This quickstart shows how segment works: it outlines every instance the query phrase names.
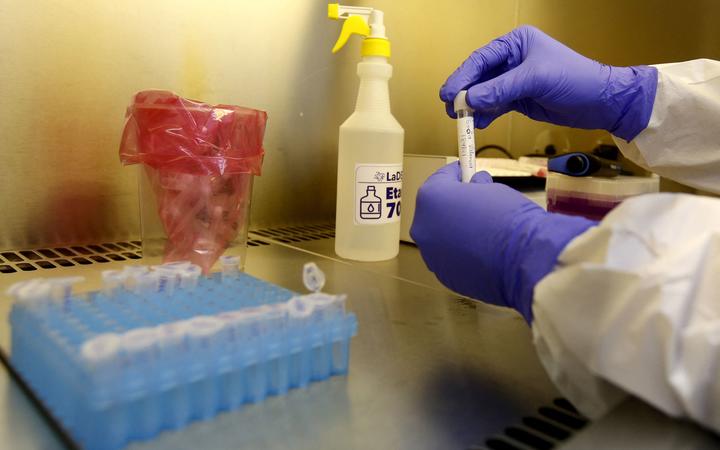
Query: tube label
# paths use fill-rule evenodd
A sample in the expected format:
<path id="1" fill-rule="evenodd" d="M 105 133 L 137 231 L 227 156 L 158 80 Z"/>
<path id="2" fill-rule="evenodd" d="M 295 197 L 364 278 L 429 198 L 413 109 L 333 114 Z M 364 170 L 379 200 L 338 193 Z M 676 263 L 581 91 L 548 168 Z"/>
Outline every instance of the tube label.
<path id="1" fill-rule="evenodd" d="M 376 225 L 396 222 L 400 220 L 401 208 L 401 192 L 403 172 L 401 164 L 355 164 L 355 208 L 354 221 L 356 225 Z"/>
<path id="2" fill-rule="evenodd" d="M 457 131 L 459 158 L 461 170 L 462 182 L 468 183 L 476 171 L 474 125 L 474 120 L 472 114 L 465 117 L 458 117 L 457 122 Z"/>

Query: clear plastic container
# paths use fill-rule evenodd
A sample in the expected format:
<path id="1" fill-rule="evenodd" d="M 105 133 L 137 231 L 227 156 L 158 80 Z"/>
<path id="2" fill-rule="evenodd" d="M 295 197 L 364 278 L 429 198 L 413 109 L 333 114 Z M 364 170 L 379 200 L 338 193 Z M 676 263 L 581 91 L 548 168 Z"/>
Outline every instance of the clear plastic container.
<path id="1" fill-rule="evenodd" d="M 206 274 L 224 253 L 240 257 L 240 267 L 244 264 L 253 176 L 260 174 L 264 151 L 262 145 L 267 117 L 266 112 L 230 105 L 211 105 L 180 97 L 169 91 L 151 91 L 137 92 L 128 110 L 120 150 L 121 161 L 125 164 L 142 164 L 139 175 L 140 206 L 144 257 L 153 265 L 159 257 L 164 262 L 189 261 L 200 266 Z"/>
<path id="2" fill-rule="evenodd" d="M 546 186 L 547 196 L 547 211 L 585 217 L 594 220 L 600 220 L 624 200 L 633 196 L 658 192 L 659 188 L 659 177 L 655 175 L 648 177 L 619 176 L 612 178 L 590 177 L 572 177 L 552 172 L 548 174 Z"/>
<path id="3" fill-rule="evenodd" d="M 143 255 L 150 263 L 189 260 L 206 267 L 214 267 L 221 256 L 236 256 L 240 258 L 239 265 L 241 270 L 245 263 L 253 178 L 253 174 L 228 174 L 220 176 L 165 173 L 148 166 L 139 168 L 139 183 L 142 247 Z M 209 265 L 205 266 L 201 261 L 206 261 Z"/>
<path id="4" fill-rule="evenodd" d="M 341 125 L 339 135 L 335 251 L 340 257 L 360 261 L 379 261 L 394 258 L 399 252 L 403 149 L 404 130 L 390 112 L 390 104 L 388 83 L 393 69 L 384 57 L 365 57 L 357 67 L 361 81 L 354 113 Z"/>

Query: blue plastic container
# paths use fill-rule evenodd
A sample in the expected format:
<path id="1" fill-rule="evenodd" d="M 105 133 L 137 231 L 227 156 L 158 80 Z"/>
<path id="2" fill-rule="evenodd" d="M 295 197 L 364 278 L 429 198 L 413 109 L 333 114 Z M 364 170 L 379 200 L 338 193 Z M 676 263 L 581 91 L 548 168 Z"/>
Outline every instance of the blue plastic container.
<path id="1" fill-rule="evenodd" d="M 118 449 L 135 440 L 151 439 L 163 430 L 179 429 L 196 420 L 206 420 L 223 411 L 238 409 L 244 404 L 260 402 L 269 395 L 283 395 L 292 389 L 348 372 L 350 338 L 356 334 L 357 325 L 355 315 L 345 312 L 345 297 L 316 293 L 303 296 L 239 272 L 232 271 L 206 278 L 182 278 L 187 272 L 131 268 L 121 273 L 107 273 L 105 290 L 74 297 L 67 286 L 40 279 L 25 282 L 14 294 L 16 298 L 10 317 L 12 328 L 12 363 L 52 414 L 81 446 L 88 449 Z"/>

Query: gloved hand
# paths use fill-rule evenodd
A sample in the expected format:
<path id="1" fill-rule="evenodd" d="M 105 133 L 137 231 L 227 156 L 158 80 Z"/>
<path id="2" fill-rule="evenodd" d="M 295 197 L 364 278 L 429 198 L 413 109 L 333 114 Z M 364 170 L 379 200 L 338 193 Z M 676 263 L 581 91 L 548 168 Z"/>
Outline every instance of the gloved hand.
<path id="1" fill-rule="evenodd" d="M 571 240 L 598 223 L 584 218 L 548 213 L 518 192 L 502 184 L 494 184 L 488 172 L 480 172 L 474 175 L 470 183 L 461 183 L 459 163 L 455 162 L 445 166 L 430 176 L 418 191 L 414 218 L 410 233 L 420 250 L 425 263 L 443 284 L 458 293 L 494 304 L 516 308 L 530 324 L 532 317 L 533 287 L 553 269 L 560 253 Z"/>
<path id="2" fill-rule="evenodd" d="M 452 103 L 459 90 L 467 89 L 467 104 L 475 110 L 475 126 L 483 129 L 498 117 L 510 111 L 518 111 L 533 119 L 578 128 L 607 130 L 614 135 L 629 141 L 647 127 L 653 107 L 657 84 L 657 69 L 648 66 L 616 67 L 601 64 L 579 54 L 533 27 L 522 26 L 478 49 L 450 76 L 440 90 L 440 96 L 447 106 L 448 114 L 454 118 Z"/>

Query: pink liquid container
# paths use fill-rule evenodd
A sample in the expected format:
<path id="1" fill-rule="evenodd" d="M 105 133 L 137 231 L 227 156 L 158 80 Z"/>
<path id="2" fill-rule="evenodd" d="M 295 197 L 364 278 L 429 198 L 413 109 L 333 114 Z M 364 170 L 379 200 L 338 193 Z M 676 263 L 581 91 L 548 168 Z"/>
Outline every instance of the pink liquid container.
<path id="1" fill-rule="evenodd" d="M 547 211 L 585 217 L 594 220 L 600 220 L 614 208 L 627 198 L 648 193 L 659 192 L 659 177 L 655 176 L 646 177 L 626 176 L 619 176 L 611 178 L 595 177 L 573 177 L 556 173 L 550 172 L 547 178 L 546 186 L 547 198 Z"/>

